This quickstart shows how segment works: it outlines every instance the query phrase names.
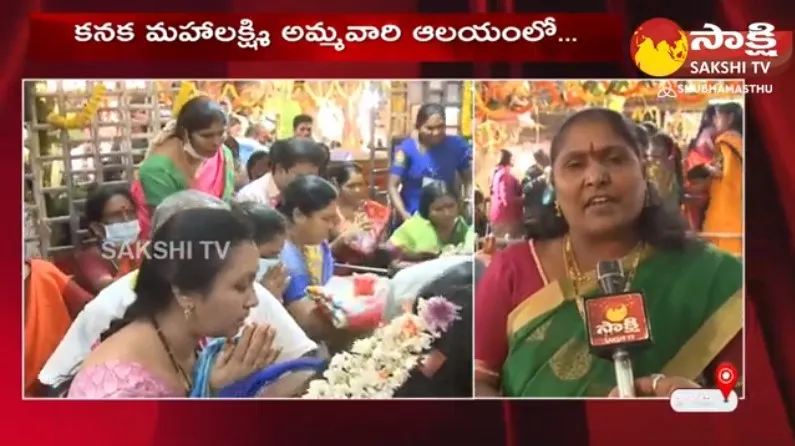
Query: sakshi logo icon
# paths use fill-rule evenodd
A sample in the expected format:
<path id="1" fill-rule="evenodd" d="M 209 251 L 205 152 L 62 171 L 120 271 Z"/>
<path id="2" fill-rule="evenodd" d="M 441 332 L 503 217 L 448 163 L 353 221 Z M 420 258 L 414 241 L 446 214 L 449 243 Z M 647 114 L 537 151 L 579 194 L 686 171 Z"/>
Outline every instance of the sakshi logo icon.
<path id="1" fill-rule="evenodd" d="M 648 76 L 657 77 L 735 77 L 760 76 L 778 73 L 786 69 L 792 53 L 792 31 L 776 30 L 775 26 L 766 22 L 751 23 L 746 31 L 725 31 L 710 23 L 705 23 L 702 30 L 686 31 L 677 23 L 666 18 L 653 18 L 642 23 L 634 32 L 630 42 L 630 56 L 639 70 Z"/>
<path id="2" fill-rule="evenodd" d="M 689 43 L 686 33 L 673 21 L 663 18 L 656 18 L 647 21 L 640 25 L 634 33 L 631 43 L 631 54 L 636 65 L 641 71 L 650 76 L 659 77 L 669 76 L 677 72 L 683 65 L 687 59 Z"/>

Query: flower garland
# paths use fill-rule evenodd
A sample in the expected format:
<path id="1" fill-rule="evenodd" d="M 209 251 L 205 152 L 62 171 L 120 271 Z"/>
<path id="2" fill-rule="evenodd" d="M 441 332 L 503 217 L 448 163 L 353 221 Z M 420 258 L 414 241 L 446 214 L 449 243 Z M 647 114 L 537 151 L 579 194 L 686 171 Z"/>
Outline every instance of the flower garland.
<path id="1" fill-rule="evenodd" d="M 656 98 L 661 85 L 659 81 L 535 81 L 528 88 L 514 81 L 482 81 L 478 92 L 474 98 L 476 119 L 480 121 L 495 120 L 510 120 L 533 109 L 535 104 L 530 101 L 522 105 L 514 105 L 511 110 L 489 108 L 489 104 L 492 99 L 500 100 L 504 98 L 508 92 L 513 91 L 518 94 L 546 98 L 540 105 L 544 108 L 576 108 L 611 100 L 618 97 L 629 98 L 643 97 Z M 732 94 L 708 93 L 692 93 L 677 96 L 676 102 L 685 105 L 696 105 L 718 96 L 732 97 Z M 726 90 L 734 91 L 741 88 L 742 81 L 730 80 L 713 81 L 707 80 L 690 80 L 676 82 L 680 84 L 702 84 L 707 87 L 722 85 Z"/>
<path id="2" fill-rule="evenodd" d="M 337 354 L 331 360 L 321 379 L 311 381 L 304 399 L 388 399 L 407 381 L 412 370 L 422 362 L 433 341 L 438 338 L 459 318 L 460 307 L 440 296 L 418 300 L 418 312 L 414 315 L 409 307 L 404 314 L 394 319 L 389 323 L 376 329 L 372 336 L 355 341 L 350 351 Z"/>
<path id="3" fill-rule="evenodd" d="M 182 81 L 180 84 L 180 88 L 172 104 L 172 118 L 175 119 L 186 102 L 199 94 L 198 88 L 194 82 L 190 81 Z"/>
<path id="4" fill-rule="evenodd" d="M 95 85 L 89 98 L 82 110 L 74 114 L 61 115 L 56 111 L 52 112 L 46 117 L 46 121 L 55 128 L 62 129 L 78 129 L 86 127 L 90 123 L 97 113 L 101 105 L 102 100 L 106 92 L 107 88 L 104 83 L 100 82 Z"/>

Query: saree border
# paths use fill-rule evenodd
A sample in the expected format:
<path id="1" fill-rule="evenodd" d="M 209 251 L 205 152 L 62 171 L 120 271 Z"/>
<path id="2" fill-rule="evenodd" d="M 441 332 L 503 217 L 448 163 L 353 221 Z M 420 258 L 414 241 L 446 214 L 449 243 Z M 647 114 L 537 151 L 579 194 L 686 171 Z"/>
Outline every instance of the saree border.
<path id="1" fill-rule="evenodd" d="M 233 199 L 236 193 L 235 186 L 235 177 L 237 172 L 236 163 L 234 156 L 234 154 L 230 148 L 224 144 L 222 144 L 222 150 L 224 150 L 224 188 L 222 193 L 222 197 L 218 197 L 228 203 Z"/>
<path id="2" fill-rule="evenodd" d="M 697 378 L 717 356 L 742 329 L 744 324 L 743 318 L 744 308 L 744 288 L 737 291 L 709 317 L 706 321 L 685 343 L 678 352 L 663 368 L 661 373 L 668 376 L 679 376 L 693 380 Z"/>
<path id="3" fill-rule="evenodd" d="M 514 334 L 528 323 L 541 315 L 553 310 L 562 304 L 566 299 L 566 295 L 564 287 L 559 281 L 553 281 L 529 296 L 513 310 L 509 314 L 506 322 L 507 338 L 510 339 Z"/>
<path id="4" fill-rule="evenodd" d="M 529 240 L 528 244 L 538 273 L 541 278 L 544 285 L 545 286 L 549 284 L 549 280 L 543 267 L 541 263 L 535 247 L 533 240 Z"/>
<path id="5" fill-rule="evenodd" d="M 550 282 L 542 266 L 536 250 L 534 240 L 528 240 L 528 246 L 538 274 L 542 281 L 543 287 L 524 299 L 521 303 L 510 312 L 506 320 L 506 328 L 509 341 L 513 334 L 517 332 L 524 324 L 545 313 L 559 306 L 565 299 L 565 295 L 564 291 L 557 281 Z M 549 289 L 551 285 L 558 285 L 557 288 L 561 293 L 561 298 L 555 298 Z M 546 296 L 542 299 L 533 299 L 533 297 L 542 293 Z M 517 318 L 519 322 L 517 327 Z"/>
<path id="6" fill-rule="evenodd" d="M 531 251 L 536 261 L 536 266 L 545 284 L 544 287 L 527 297 L 509 313 L 506 324 L 506 331 L 509 338 L 528 323 L 539 316 L 555 309 L 568 300 L 576 300 L 578 296 L 574 296 L 574 288 L 569 279 L 563 278 L 549 282 L 539 262 L 533 245 L 531 243 Z M 584 295 L 598 287 L 598 282 L 595 269 L 583 274 L 583 278 L 577 287 L 581 290 L 586 290 Z M 646 246 L 640 254 L 640 262 L 649 258 L 654 253 L 654 249 Z M 622 259 L 625 268 L 631 267 L 629 259 Z"/>

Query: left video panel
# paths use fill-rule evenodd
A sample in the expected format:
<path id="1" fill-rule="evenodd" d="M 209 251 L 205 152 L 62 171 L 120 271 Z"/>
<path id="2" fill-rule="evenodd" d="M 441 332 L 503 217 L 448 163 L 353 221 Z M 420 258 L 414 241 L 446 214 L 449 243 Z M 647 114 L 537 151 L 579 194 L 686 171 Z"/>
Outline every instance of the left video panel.
<path id="1" fill-rule="evenodd" d="M 59 397 L 85 399 L 136 398 L 295 398 L 324 399 L 472 398 L 472 299 L 474 234 L 472 222 L 472 81 L 231 80 L 25 80 L 24 88 L 24 184 L 23 217 L 24 342 L 23 393 L 27 398 Z"/>

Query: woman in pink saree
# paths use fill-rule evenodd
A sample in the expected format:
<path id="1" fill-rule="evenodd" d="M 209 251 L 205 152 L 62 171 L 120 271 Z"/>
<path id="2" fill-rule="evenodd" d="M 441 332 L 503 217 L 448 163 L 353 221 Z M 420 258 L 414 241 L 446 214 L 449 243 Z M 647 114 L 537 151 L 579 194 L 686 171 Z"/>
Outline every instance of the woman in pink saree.
<path id="1" fill-rule="evenodd" d="M 710 176 L 705 167 L 713 162 L 715 155 L 715 148 L 714 139 L 716 131 L 713 123 L 716 113 L 715 105 L 710 105 L 704 111 L 697 138 L 692 141 L 686 157 L 683 162 L 683 166 L 685 173 L 685 198 L 684 207 L 685 215 L 692 229 L 700 231 L 703 223 L 705 210 L 709 199 L 709 182 Z"/>
<path id="2" fill-rule="evenodd" d="M 521 236 L 522 204 L 521 185 L 511 172 L 513 154 L 507 150 L 501 150 L 500 160 L 492 175 L 491 186 L 491 194 L 489 214 L 489 219 L 494 237 L 501 238 L 505 236 L 516 237 Z"/>
<path id="3" fill-rule="evenodd" d="M 187 189 L 195 189 L 227 201 L 231 200 L 234 191 L 235 171 L 235 163 L 232 151 L 222 145 L 227 119 L 223 109 L 216 103 L 206 97 L 196 97 L 186 102 L 179 112 L 176 119 L 167 125 L 151 142 L 146 157 L 139 170 L 137 179 L 132 186 L 132 192 L 138 207 L 137 215 L 140 225 L 142 238 L 147 238 L 151 230 L 151 211 L 166 198 L 174 193 Z"/>

